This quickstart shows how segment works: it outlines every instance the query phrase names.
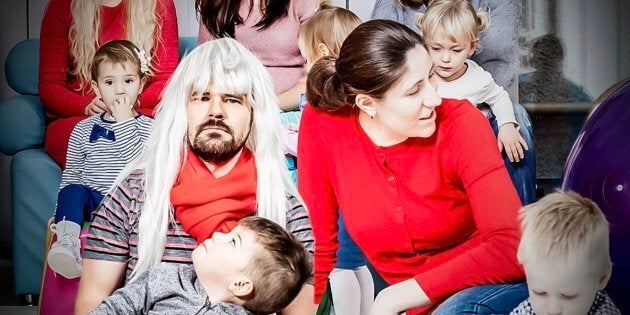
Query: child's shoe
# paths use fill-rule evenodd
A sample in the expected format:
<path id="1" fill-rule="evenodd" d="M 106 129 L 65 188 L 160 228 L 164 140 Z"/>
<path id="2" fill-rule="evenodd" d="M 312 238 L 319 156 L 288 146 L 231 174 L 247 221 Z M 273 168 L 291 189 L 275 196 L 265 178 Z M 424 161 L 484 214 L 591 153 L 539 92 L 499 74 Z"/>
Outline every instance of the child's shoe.
<path id="1" fill-rule="evenodd" d="M 79 277 L 82 269 L 80 253 L 79 233 L 81 228 L 78 224 L 71 221 L 63 220 L 56 224 L 51 224 L 50 229 L 57 235 L 57 240 L 52 245 L 47 257 L 49 267 L 56 273 L 61 275 L 66 278 L 71 279 Z"/>

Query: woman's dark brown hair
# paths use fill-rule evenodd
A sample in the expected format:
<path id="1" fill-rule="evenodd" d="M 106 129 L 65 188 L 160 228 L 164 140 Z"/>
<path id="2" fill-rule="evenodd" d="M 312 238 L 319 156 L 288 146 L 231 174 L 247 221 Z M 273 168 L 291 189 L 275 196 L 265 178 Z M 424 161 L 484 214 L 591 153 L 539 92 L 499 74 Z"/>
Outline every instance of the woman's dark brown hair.
<path id="1" fill-rule="evenodd" d="M 210 33 L 214 38 L 229 37 L 234 38 L 236 25 L 243 24 L 243 20 L 239 14 L 239 9 L 244 1 L 250 1 L 250 14 L 253 7 L 252 0 L 195 0 L 195 6 L 196 10 L 199 14 L 201 20 Z M 264 8 L 262 20 L 255 24 L 260 30 L 265 29 L 281 18 L 288 15 L 288 11 L 290 0 L 261 0 L 261 7 Z"/>
<path id="2" fill-rule="evenodd" d="M 371 20 L 360 25 L 351 32 L 345 40 L 340 50 L 339 58 L 325 57 L 316 62 L 308 73 L 306 94 L 310 104 L 316 108 L 331 111 L 352 105 L 357 94 L 366 94 L 376 98 L 381 98 L 400 78 L 405 70 L 407 52 L 419 45 L 423 45 L 422 38 L 412 30 L 400 23 L 388 20 Z"/>

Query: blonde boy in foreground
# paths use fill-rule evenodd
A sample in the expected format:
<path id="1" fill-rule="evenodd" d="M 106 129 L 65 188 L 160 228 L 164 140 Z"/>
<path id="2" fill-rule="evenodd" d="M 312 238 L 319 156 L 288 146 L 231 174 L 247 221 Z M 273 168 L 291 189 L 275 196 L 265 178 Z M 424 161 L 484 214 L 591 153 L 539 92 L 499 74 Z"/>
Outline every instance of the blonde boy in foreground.
<path id="1" fill-rule="evenodd" d="M 530 314 L 542 315 L 547 314 L 567 314 L 571 315 L 584 314 L 622 314 L 603 290 L 611 276 L 612 268 L 609 252 L 609 235 L 608 222 L 598 206 L 590 200 L 572 192 L 564 192 L 559 190 L 546 196 L 537 202 L 527 206 L 521 210 L 521 219 L 523 232 L 518 252 L 518 259 L 525 269 L 530 297 L 510 313 L 515 315 Z"/>

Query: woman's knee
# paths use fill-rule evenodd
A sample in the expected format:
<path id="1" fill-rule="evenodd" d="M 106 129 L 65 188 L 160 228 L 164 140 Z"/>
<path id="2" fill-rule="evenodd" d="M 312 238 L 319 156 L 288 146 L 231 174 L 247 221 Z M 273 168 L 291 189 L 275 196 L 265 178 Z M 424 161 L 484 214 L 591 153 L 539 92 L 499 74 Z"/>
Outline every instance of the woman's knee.
<path id="1" fill-rule="evenodd" d="M 485 285 L 468 288 L 454 294 L 443 302 L 440 305 L 433 313 L 438 315 L 455 314 L 507 314 L 517 306 L 521 302 L 527 298 L 528 294 L 526 283 L 517 283 L 515 284 Z"/>

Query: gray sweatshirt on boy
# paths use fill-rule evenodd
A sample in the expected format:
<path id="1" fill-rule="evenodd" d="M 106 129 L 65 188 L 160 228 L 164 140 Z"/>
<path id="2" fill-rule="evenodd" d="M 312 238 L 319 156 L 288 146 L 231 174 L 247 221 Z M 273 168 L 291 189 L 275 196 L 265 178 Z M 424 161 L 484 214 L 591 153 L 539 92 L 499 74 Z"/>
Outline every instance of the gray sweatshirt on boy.
<path id="1" fill-rule="evenodd" d="M 240 306 L 228 303 L 209 303 L 207 295 L 196 275 L 192 265 L 165 263 L 160 263 L 144 273 L 136 280 L 117 290 L 89 314 L 184 314 L 189 315 L 196 314 L 217 315 L 221 314 L 252 315 L 246 309 Z"/>

